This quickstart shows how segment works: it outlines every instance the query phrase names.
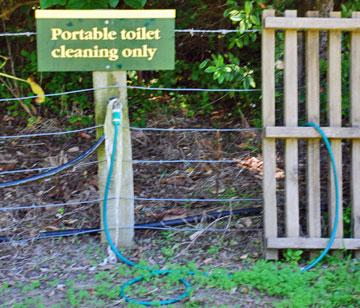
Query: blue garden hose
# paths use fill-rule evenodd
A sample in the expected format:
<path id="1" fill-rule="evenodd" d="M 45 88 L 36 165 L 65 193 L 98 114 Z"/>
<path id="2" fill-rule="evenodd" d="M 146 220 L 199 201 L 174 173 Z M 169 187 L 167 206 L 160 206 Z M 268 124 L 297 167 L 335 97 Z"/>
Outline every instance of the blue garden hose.
<path id="1" fill-rule="evenodd" d="M 149 267 L 140 265 L 126 258 L 117 248 L 111 238 L 107 218 L 107 200 L 108 200 L 114 164 L 116 158 L 117 146 L 117 142 L 119 130 L 119 126 L 121 122 L 121 108 L 113 109 L 114 138 L 109 169 L 106 181 L 103 205 L 103 223 L 105 235 L 111 249 L 119 260 L 129 266 L 148 271 L 151 276 L 166 276 L 172 272 L 169 270 L 155 270 Z M 334 222 L 329 241 L 326 247 L 318 257 L 308 265 L 302 268 L 301 271 L 304 272 L 308 271 L 314 267 L 327 255 L 333 244 L 337 233 L 339 216 L 339 182 L 336 170 L 336 165 L 330 142 L 326 135 L 319 125 L 311 122 L 306 124 L 317 130 L 324 142 L 330 158 L 334 178 L 335 194 L 336 201 Z M 126 289 L 131 286 L 144 280 L 145 276 L 139 276 L 128 281 L 121 285 L 119 294 L 127 302 L 147 306 L 155 306 L 173 304 L 181 301 L 190 296 L 192 288 L 189 282 L 185 278 L 180 278 L 179 281 L 185 288 L 183 293 L 173 298 L 157 301 L 144 301 L 133 298 L 126 295 Z"/>
<path id="2" fill-rule="evenodd" d="M 106 180 L 103 205 L 103 225 L 106 238 L 111 249 L 119 260 L 129 266 L 148 271 L 151 276 L 166 276 L 172 272 L 169 270 L 155 270 L 149 267 L 140 265 L 126 258 L 117 248 L 111 238 L 107 218 L 107 200 L 108 200 L 114 164 L 116 158 L 118 134 L 121 121 L 121 107 L 113 109 L 112 117 L 113 115 L 112 122 L 114 126 L 114 138 L 110 163 L 108 174 Z M 145 276 L 139 276 L 123 284 L 120 288 L 120 295 L 127 302 L 147 306 L 156 306 L 177 303 L 190 296 L 192 288 L 190 284 L 187 280 L 180 278 L 179 281 L 185 288 L 183 293 L 173 298 L 159 301 L 143 301 L 132 298 L 126 295 L 126 289 L 130 286 L 144 280 Z"/>
<path id="3" fill-rule="evenodd" d="M 335 239 L 338 227 L 339 219 L 339 208 L 340 204 L 339 191 L 339 181 L 336 168 L 336 164 L 333 152 L 331 146 L 330 142 L 325 133 L 319 125 L 310 121 L 306 125 L 315 129 L 321 136 L 322 140 L 323 140 L 330 158 L 332 171 L 333 172 L 335 192 L 335 215 L 333 223 L 333 228 L 331 231 L 330 237 L 326 247 L 319 256 L 308 265 L 302 268 L 301 271 L 304 272 L 308 271 L 314 267 L 327 255 L 333 244 Z"/>

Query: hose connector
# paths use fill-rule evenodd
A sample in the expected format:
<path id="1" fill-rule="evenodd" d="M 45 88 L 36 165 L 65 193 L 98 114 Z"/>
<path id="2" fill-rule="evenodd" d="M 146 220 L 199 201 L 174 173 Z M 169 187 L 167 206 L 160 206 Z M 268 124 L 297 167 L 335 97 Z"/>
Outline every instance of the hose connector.
<path id="1" fill-rule="evenodd" d="M 117 97 L 112 97 L 109 99 L 109 103 L 112 103 L 113 108 L 112 111 L 112 121 L 114 125 L 118 125 L 121 123 L 122 113 L 122 105 L 120 101 Z"/>

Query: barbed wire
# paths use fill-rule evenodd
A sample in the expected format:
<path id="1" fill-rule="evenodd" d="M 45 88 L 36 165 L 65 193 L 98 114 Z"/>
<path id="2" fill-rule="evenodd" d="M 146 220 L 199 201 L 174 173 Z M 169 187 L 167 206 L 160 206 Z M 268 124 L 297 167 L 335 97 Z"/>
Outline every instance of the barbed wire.
<path id="1" fill-rule="evenodd" d="M 99 87 L 93 88 L 88 88 L 68 91 L 56 93 L 45 94 L 44 97 L 52 97 L 61 96 L 80 93 L 102 90 L 118 88 L 119 89 L 133 89 L 149 91 L 162 91 L 185 92 L 243 92 L 260 92 L 262 89 L 257 89 L 245 88 L 241 89 L 229 88 L 176 88 L 156 87 L 134 86 L 122 86 L 116 85 L 114 86 Z M 30 95 L 32 96 L 16 97 L 4 98 L 0 98 L 0 102 L 6 102 L 17 101 L 21 100 L 34 99 L 38 97 L 37 95 Z"/>
<path id="2" fill-rule="evenodd" d="M 0 33 L 0 37 L 8 37 L 15 36 L 13 37 L 21 36 L 25 36 L 29 37 L 34 35 L 38 35 L 37 34 L 36 32 L 2 32 L 4 33 Z"/>
<path id="3" fill-rule="evenodd" d="M 4 175 L 24 173 L 35 172 L 47 171 L 48 170 L 59 167 L 60 166 L 51 166 L 47 167 L 34 168 L 22 169 L 18 169 L 2 171 L 0 172 L 0 176 Z M 83 163 L 81 163 L 73 167 L 73 169 L 77 169 L 77 168 L 89 165 L 98 164 L 105 162 L 107 160 L 104 160 L 100 161 L 94 161 Z"/>
<path id="4" fill-rule="evenodd" d="M 60 234 L 48 235 L 40 234 L 36 236 L 24 239 L 19 239 L 21 240 L 10 238 L 5 241 L 0 241 L 0 246 L 10 245 L 15 244 L 23 244 L 39 240 L 45 240 L 51 238 L 62 238 L 66 237 L 83 235 L 103 232 L 104 229 L 97 228 L 99 229 L 84 230 L 80 230 L 77 232 L 72 232 L 68 234 Z M 168 227 L 154 227 L 148 226 L 150 227 L 140 226 L 122 226 L 115 228 L 109 228 L 110 230 L 115 229 L 120 229 L 124 230 L 129 229 L 134 230 L 151 230 L 179 232 L 219 232 L 223 233 L 233 231 L 228 228 L 217 228 L 201 227 L 203 228 L 195 227 L 188 228 L 182 227 L 184 228 Z"/>
<path id="5" fill-rule="evenodd" d="M 240 162 L 239 159 L 248 156 L 249 152 L 236 158 L 232 160 L 224 160 L 226 159 L 218 160 L 207 160 L 195 159 L 191 160 L 191 159 L 185 160 L 187 159 L 179 160 L 123 160 L 123 162 L 130 163 L 134 165 L 160 164 L 192 164 L 196 163 L 203 164 L 201 163 L 210 164 L 235 164 Z M 24 169 L 20 169 L 8 170 L 0 172 L 0 176 L 12 174 L 47 171 L 48 170 L 59 167 L 60 166 L 51 166 L 47 167 L 33 168 Z M 98 161 L 93 161 L 79 164 L 73 167 L 73 170 L 81 167 L 90 165 L 99 164 L 106 162 L 106 160 L 100 160 L 102 161 L 96 160 Z"/>
<path id="6" fill-rule="evenodd" d="M 157 131 L 180 132 L 242 132 L 261 131 L 263 128 L 153 128 L 149 127 L 145 128 L 135 127 L 121 127 L 124 129 L 130 129 L 136 131 Z M 21 138 L 28 138 L 41 137 L 62 135 L 94 130 L 98 128 L 103 128 L 105 125 L 96 125 L 98 126 L 93 126 L 85 128 L 75 130 L 52 132 L 47 132 L 30 134 L 10 135 L 6 135 L 0 136 L 0 140 L 12 139 Z"/>
<path id="7" fill-rule="evenodd" d="M 123 162 L 130 163 L 134 165 L 168 164 L 186 164 L 184 165 L 191 164 L 236 164 L 241 162 L 240 159 L 248 156 L 252 152 L 249 152 L 234 159 L 206 160 L 198 159 L 168 160 L 123 160 Z M 60 167 L 61 165 L 53 166 L 35 168 L 19 169 L 8 170 L 0 172 L 0 176 L 16 174 L 20 174 L 46 171 Z M 78 168 L 97 164 L 101 164 L 106 162 L 106 160 L 97 160 L 83 163 L 79 163 L 78 165 L 72 167 L 72 170 L 76 170 Z"/>
<path id="8" fill-rule="evenodd" d="M 189 28 L 191 29 L 176 29 L 175 32 L 178 33 L 187 33 L 191 35 L 196 34 L 202 34 L 209 33 L 222 34 L 227 35 L 225 34 L 238 33 L 240 34 L 245 33 L 261 33 L 261 29 L 253 29 L 243 30 L 241 31 L 237 29 L 195 29 Z"/>
<path id="9" fill-rule="evenodd" d="M 22 210 L 39 209 L 50 208 L 65 207 L 79 205 L 94 205 L 99 202 L 103 202 L 103 199 L 93 199 L 95 200 L 81 201 L 71 201 L 63 203 L 57 203 L 41 204 L 21 205 L 10 206 L 0 207 L 0 212 L 5 212 Z M 109 198 L 108 200 L 113 200 L 113 198 Z"/>
<path id="10" fill-rule="evenodd" d="M 54 132 L 48 132 L 40 133 L 28 134 L 12 135 L 0 136 L 0 140 L 8 139 L 23 138 L 32 138 L 37 137 L 52 136 L 61 135 L 72 134 L 87 131 L 95 130 L 95 129 L 103 127 L 105 125 L 96 125 L 98 126 L 94 126 L 80 129 L 66 131 Z"/>
<path id="11" fill-rule="evenodd" d="M 174 32 L 177 33 L 186 33 L 191 35 L 198 34 L 222 34 L 224 35 L 234 33 L 261 33 L 261 29 L 251 29 L 240 31 L 236 29 L 194 29 L 191 28 L 187 29 L 175 29 Z M 36 32 L 32 32 L 28 31 L 30 32 L 8 32 L 0 33 L 0 37 L 11 37 L 26 36 L 28 37 L 37 35 L 37 33 Z"/>
<path id="12" fill-rule="evenodd" d="M 131 130 L 140 131 L 148 131 L 169 132 L 243 132 L 260 131 L 263 129 L 261 128 L 156 128 L 148 127 L 144 128 L 136 127 L 130 127 Z"/>
<path id="13" fill-rule="evenodd" d="M 146 164 L 190 164 L 197 163 L 202 164 L 200 163 L 217 164 L 232 164 L 239 163 L 238 157 L 236 160 L 195 160 L 146 160 L 141 160 L 125 161 L 127 162 L 131 162 L 136 165 L 137 164 L 141 164 L 139 165 Z M 239 157 L 240 158 L 244 156 Z"/>
<path id="14" fill-rule="evenodd" d="M 256 201 L 261 201 L 261 198 L 207 198 L 209 199 L 203 198 L 147 198 L 143 197 L 125 198 L 120 197 L 120 198 L 111 197 L 106 200 L 115 200 L 117 199 L 134 201 L 153 202 L 177 202 L 181 203 L 186 202 L 191 203 L 204 202 L 215 203 L 219 202 L 224 203 L 234 203 Z M 47 208 L 67 207 L 71 206 L 82 205 L 94 205 L 97 203 L 104 201 L 104 199 L 92 199 L 94 200 L 80 201 L 72 201 L 61 203 L 40 204 L 20 205 L 0 207 L 0 212 L 6 212 L 22 210 L 40 209 Z"/>

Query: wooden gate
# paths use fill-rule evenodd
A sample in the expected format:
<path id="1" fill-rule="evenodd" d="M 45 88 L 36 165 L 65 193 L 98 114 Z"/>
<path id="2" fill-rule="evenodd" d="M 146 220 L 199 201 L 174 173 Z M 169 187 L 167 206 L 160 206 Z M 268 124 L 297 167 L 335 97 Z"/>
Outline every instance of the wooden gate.
<path id="1" fill-rule="evenodd" d="M 340 214 L 339 227 L 333 249 L 345 249 L 356 250 L 359 257 L 360 245 L 360 12 L 355 12 L 351 18 L 341 18 L 340 12 L 332 12 L 329 18 L 318 18 L 317 12 L 308 12 L 307 17 L 297 18 L 297 11 L 285 11 L 285 17 L 275 17 L 274 10 L 266 10 L 263 14 L 262 53 L 262 108 L 264 132 L 263 141 L 264 173 L 263 185 L 264 197 L 264 222 L 266 259 L 277 259 L 279 249 L 323 249 L 328 241 L 328 237 L 322 237 L 322 224 L 320 180 L 320 136 L 312 127 L 299 127 L 298 100 L 299 95 L 298 66 L 298 31 L 305 31 L 305 93 L 306 120 L 320 124 L 320 33 L 326 32 L 328 53 L 327 60 L 327 127 L 322 127 L 330 140 L 336 161 L 340 187 Z M 343 177 L 342 170 L 342 147 L 344 139 L 350 139 L 351 145 L 351 238 L 344 238 L 342 190 Z M 350 51 L 350 106 L 350 127 L 342 127 L 342 75 L 341 71 L 342 57 L 342 31 L 349 32 L 351 44 Z M 284 206 L 285 227 L 284 236 L 278 236 L 279 228 L 277 199 L 276 160 L 277 156 L 276 143 L 278 139 L 283 139 L 285 144 L 285 156 L 284 160 L 285 178 L 284 187 L 285 191 Z M 275 110 L 275 61 L 276 31 L 283 31 L 284 35 L 284 85 L 284 103 L 279 110 Z M 299 188 L 299 160 L 298 145 L 299 139 L 306 139 L 307 155 L 306 160 L 306 183 L 300 185 L 306 185 L 306 234 L 300 233 Z M 332 176 L 329 172 L 328 219 L 331 228 L 335 213 L 335 192 Z M 278 126 L 275 118 L 282 111 L 284 125 Z"/>

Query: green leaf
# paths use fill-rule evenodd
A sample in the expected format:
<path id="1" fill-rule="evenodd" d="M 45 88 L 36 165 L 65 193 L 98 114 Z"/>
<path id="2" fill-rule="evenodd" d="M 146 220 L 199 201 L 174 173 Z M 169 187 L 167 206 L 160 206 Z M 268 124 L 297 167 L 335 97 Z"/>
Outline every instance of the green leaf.
<path id="1" fill-rule="evenodd" d="M 208 63 L 209 60 L 204 60 L 199 66 L 200 70 L 201 69 L 205 68 Z"/>
<path id="2" fill-rule="evenodd" d="M 230 18 L 232 21 L 237 22 L 241 20 L 242 20 L 242 16 L 239 14 L 235 14 L 237 15 L 232 15 Z"/>
<path id="3" fill-rule="evenodd" d="M 224 81 L 225 76 L 224 75 L 220 75 L 218 78 L 218 81 L 221 85 Z"/>
<path id="4" fill-rule="evenodd" d="M 142 8 L 146 5 L 147 1 L 148 0 L 124 0 L 125 4 L 131 7 L 136 9 L 141 8 Z"/>
<path id="5" fill-rule="evenodd" d="M 256 86 L 256 84 L 253 78 L 251 78 L 250 81 L 250 86 L 253 88 L 257 87 Z"/>
<path id="6" fill-rule="evenodd" d="M 45 9 L 53 6 L 60 5 L 62 6 L 66 4 L 66 0 L 40 0 L 40 5 L 41 9 Z"/>
<path id="7" fill-rule="evenodd" d="M 232 71 L 231 67 L 227 66 L 224 68 L 225 72 L 231 73 Z"/>
<path id="8" fill-rule="evenodd" d="M 119 0 L 109 0 L 109 3 L 110 7 L 115 8 L 116 8 L 119 3 Z"/>
<path id="9" fill-rule="evenodd" d="M 66 4 L 66 8 L 71 9 L 103 9 L 108 8 L 108 0 L 69 0 L 67 6 Z"/>
<path id="10" fill-rule="evenodd" d="M 252 9 L 252 2 L 248 1 L 246 1 L 245 4 L 244 9 L 246 14 L 249 15 L 251 13 Z"/>
<path id="11" fill-rule="evenodd" d="M 243 20 L 241 20 L 239 24 L 239 31 L 242 35 L 245 31 L 246 29 L 246 26 Z"/>
<path id="12" fill-rule="evenodd" d="M 217 68 L 215 66 L 211 66 L 209 67 L 204 71 L 207 73 L 213 73 L 217 71 Z"/>

